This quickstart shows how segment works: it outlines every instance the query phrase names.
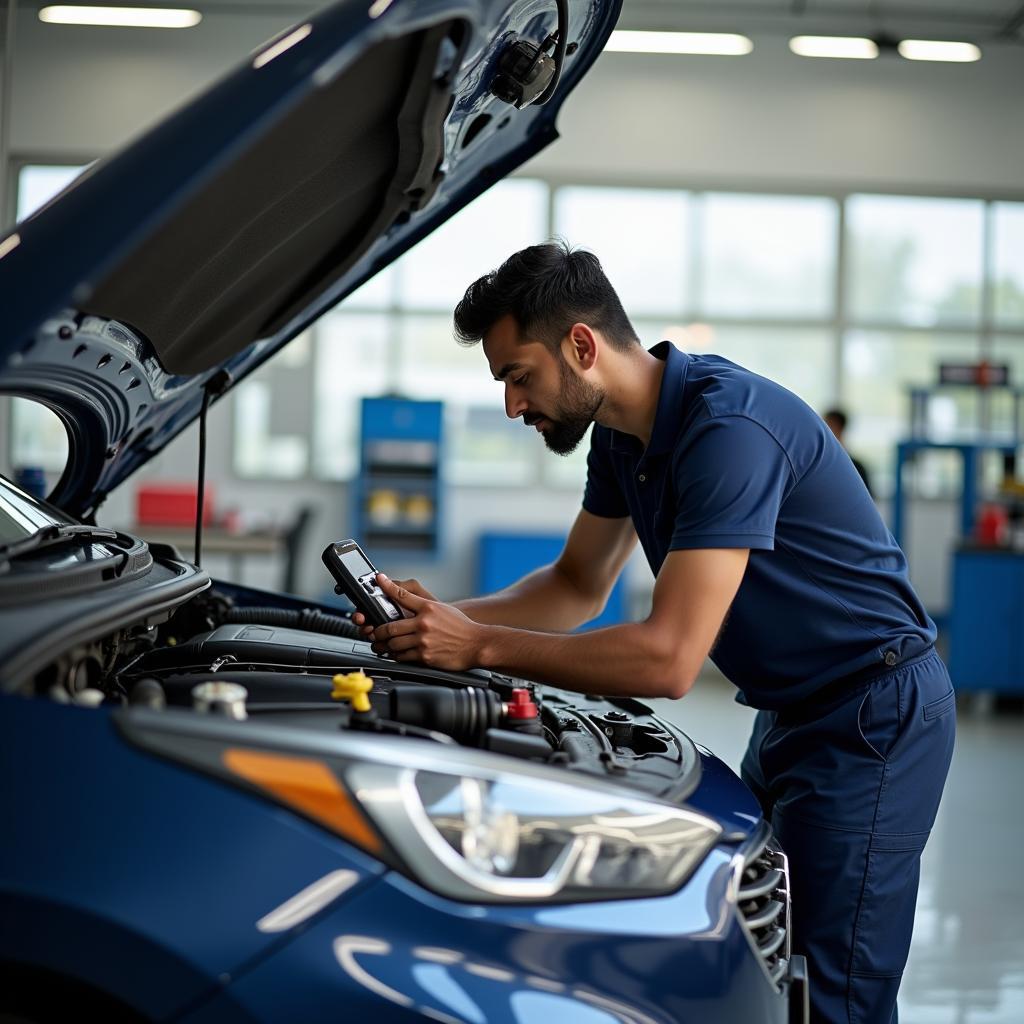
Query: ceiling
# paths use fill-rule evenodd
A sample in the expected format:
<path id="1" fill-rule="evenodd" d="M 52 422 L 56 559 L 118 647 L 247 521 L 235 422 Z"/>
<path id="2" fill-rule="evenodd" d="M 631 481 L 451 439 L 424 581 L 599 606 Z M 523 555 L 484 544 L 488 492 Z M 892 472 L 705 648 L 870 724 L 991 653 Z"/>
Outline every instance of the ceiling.
<path id="1" fill-rule="evenodd" d="M 902 38 L 956 39 L 980 43 L 999 41 L 1024 44 L 1024 0 L 624 0 L 618 28 L 689 31 L 739 32 L 750 35 L 828 34 Z M 286 23 L 327 4 L 331 0 L 146 0 L 144 6 L 189 6 L 206 14 L 225 13 L 282 17 Z M 41 7 L 46 0 L 13 0 L 23 7 Z M 109 2 L 142 5 L 144 0 L 109 0 Z M 65 0 L 65 2 L 91 2 L 87 0 Z"/>
<path id="2" fill-rule="evenodd" d="M 1024 2 L 1020 0 L 625 0 L 618 27 L 631 28 L 740 32 L 746 34 L 800 34 L 884 36 L 903 38 L 954 39 L 980 43 L 997 40 L 1024 42 Z"/>

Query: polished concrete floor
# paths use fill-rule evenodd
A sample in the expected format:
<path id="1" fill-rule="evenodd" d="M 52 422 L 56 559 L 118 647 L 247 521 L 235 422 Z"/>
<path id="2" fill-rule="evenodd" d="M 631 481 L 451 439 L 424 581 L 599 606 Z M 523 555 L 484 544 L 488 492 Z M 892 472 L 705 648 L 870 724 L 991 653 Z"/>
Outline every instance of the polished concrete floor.
<path id="1" fill-rule="evenodd" d="M 924 855 L 913 944 L 899 999 L 901 1024 L 1024 1024 L 1024 714 L 995 714 L 989 702 L 977 698 L 958 710 L 957 746 L 938 818 Z M 713 750 L 737 771 L 754 713 L 731 700 L 735 689 L 720 677 L 710 675 L 702 678 L 683 701 L 654 701 L 659 713 L 682 726 L 694 739 Z"/>

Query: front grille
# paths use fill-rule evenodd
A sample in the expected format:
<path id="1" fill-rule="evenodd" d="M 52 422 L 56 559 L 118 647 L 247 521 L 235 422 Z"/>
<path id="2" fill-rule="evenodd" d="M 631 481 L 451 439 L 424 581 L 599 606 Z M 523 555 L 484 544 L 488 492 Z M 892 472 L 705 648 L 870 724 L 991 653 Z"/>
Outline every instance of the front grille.
<path id="1" fill-rule="evenodd" d="M 786 971 L 790 955 L 790 906 L 788 860 L 773 839 L 769 828 L 765 827 L 763 832 L 748 850 L 744 851 L 737 891 L 737 910 L 758 954 L 762 960 L 773 982 L 778 987 Z"/>

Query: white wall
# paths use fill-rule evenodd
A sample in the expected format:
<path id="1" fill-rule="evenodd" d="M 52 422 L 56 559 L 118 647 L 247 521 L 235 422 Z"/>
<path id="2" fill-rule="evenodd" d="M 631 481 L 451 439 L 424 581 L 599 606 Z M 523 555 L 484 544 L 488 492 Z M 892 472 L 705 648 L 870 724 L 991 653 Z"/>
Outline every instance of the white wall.
<path id="1" fill-rule="evenodd" d="M 603 55 L 565 106 L 561 119 L 562 141 L 534 160 L 536 170 L 578 178 L 623 176 L 633 180 L 668 179 L 681 184 L 734 182 L 915 188 L 960 191 L 1024 191 L 1024 60 L 1019 47 L 989 44 L 980 63 L 962 65 L 921 63 L 889 58 L 866 62 L 801 59 L 788 53 L 783 37 L 756 37 L 753 54 L 736 58 Z M 209 13 L 194 30 L 160 31 L 43 25 L 27 7 L 18 14 L 10 144 L 14 155 L 100 154 L 119 144 L 211 82 L 290 21 L 285 17 Z"/>
<path id="2" fill-rule="evenodd" d="M 605 54 L 566 105 L 560 120 L 562 140 L 533 160 L 527 170 L 557 178 L 667 183 L 679 186 L 821 189 L 871 188 L 1024 196 L 1024 65 L 1019 48 L 988 46 L 983 61 L 972 65 L 930 65 L 890 59 L 862 63 L 805 60 L 789 54 L 781 37 L 756 37 L 754 54 L 741 58 L 683 58 Z M 17 22 L 9 141 L 14 158 L 89 159 L 117 146 L 212 81 L 294 18 L 210 13 L 196 29 L 172 32 L 57 27 L 40 24 L 33 9 L 22 9 Z M 414 562 L 388 566 L 394 574 L 418 573 L 448 598 L 465 593 L 473 586 L 475 537 L 484 528 L 564 529 L 578 507 L 578 495 L 564 491 L 468 488 L 455 490 L 448 502 L 445 572 Z M 315 594 L 323 583 L 317 547 L 344 528 L 349 497 L 345 487 L 313 482 L 300 487 L 233 480 L 231 471 L 228 402 L 211 412 L 209 473 L 227 502 L 262 508 L 283 523 L 306 501 L 318 508 L 307 553 L 303 589 Z M 944 505 L 914 511 L 913 570 L 925 600 L 942 605 L 951 513 Z M 152 463 L 146 475 L 188 480 L 194 476 L 196 441 L 192 430 Z M 116 525 L 131 522 L 131 485 L 110 497 L 104 520 Z M 275 583 L 277 566 L 254 567 L 245 579 L 255 584 Z M 649 573 L 639 558 L 633 568 L 641 590 L 649 585 Z"/>
<path id="3" fill-rule="evenodd" d="M 985 49 L 984 59 L 974 64 L 929 64 L 890 58 L 862 62 L 805 59 L 790 54 L 782 37 L 756 38 L 753 54 L 736 58 L 680 58 L 606 53 L 564 107 L 561 142 L 536 159 L 536 167 L 573 177 L 594 174 L 669 180 L 679 184 L 736 184 L 829 187 L 865 187 L 1024 194 L 1024 55 L 1019 47 L 991 45 Z"/>
<path id="4" fill-rule="evenodd" d="M 195 29 L 157 30 L 50 25 L 40 22 L 33 8 L 21 8 L 16 26 L 10 144 L 13 156 L 99 156 L 117 147 L 222 76 L 256 47 L 288 25 L 290 18 L 209 13 Z"/>

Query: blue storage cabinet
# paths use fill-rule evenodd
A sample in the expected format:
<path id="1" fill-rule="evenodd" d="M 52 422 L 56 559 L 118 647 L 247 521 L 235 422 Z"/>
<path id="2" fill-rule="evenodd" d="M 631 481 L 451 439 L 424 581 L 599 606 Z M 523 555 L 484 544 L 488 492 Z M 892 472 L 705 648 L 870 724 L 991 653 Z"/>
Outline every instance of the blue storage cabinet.
<path id="1" fill-rule="evenodd" d="M 526 534 L 493 532 L 481 534 L 479 546 L 478 579 L 477 592 L 483 596 L 508 586 L 535 569 L 555 561 L 564 547 L 566 536 L 557 534 Z M 589 629 L 616 624 L 626 620 L 625 570 L 616 582 L 603 613 L 580 628 Z"/>
<path id="2" fill-rule="evenodd" d="M 990 690 L 1006 694 L 1024 694 L 1024 552 L 1005 549 L 964 546 L 954 554 L 953 613 L 950 619 L 949 670 L 955 689 L 962 691 Z"/>
<path id="3" fill-rule="evenodd" d="M 389 398 L 363 398 L 361 409 L 360 469 L 354 490 L 356 537 L 373 555 L 396 551 L 434 555 L 438 553 L 441 515 L 442 402 Z"/>

